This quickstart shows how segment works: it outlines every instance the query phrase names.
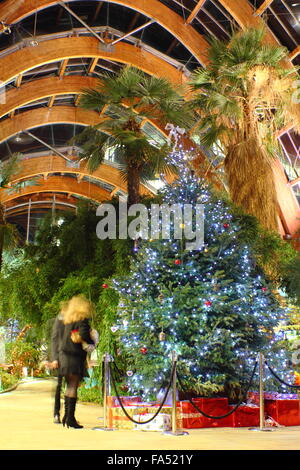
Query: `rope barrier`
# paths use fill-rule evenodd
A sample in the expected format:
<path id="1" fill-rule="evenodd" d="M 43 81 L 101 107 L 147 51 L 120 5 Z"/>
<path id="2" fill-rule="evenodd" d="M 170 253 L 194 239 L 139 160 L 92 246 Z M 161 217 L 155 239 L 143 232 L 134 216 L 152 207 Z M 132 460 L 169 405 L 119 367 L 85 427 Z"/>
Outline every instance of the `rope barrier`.
<path id="1" fill-rule="evenodd" d="M 269 364 L 265 361 L 265 363 L 273 376 L 280 382 L 284 385 L 289 387 L 294 388 L 299 390 L 300 389 L 300 385 L 290 384 L 287 383 L 276 374 Z"/>
<path id="2" fill-rule="evenodd" d="M 169 383 L 165 394 L 162 402 L 157 411 L 153 416 L 153 417 L 145 421 L 140 422 L 133 419 L 127 412 L 122 402 L 118 393 L 114 377 L 112 373 L 111 372 L 111 377 L 114 390 L 118 401 L 120 406 L 121 406 L 122 410 L 126 416 L 129 420 L 136 424 L 146 424 L 150 422 L 155 419 L 160 412 L 165 403 L 171 387 L 174 374 L 176 366 L 173 366 L 171 374 L 170 382 Z M 109 367 L 110 369 L 110 364 Z"/>
<path id="3" fill-rule="evenodd" d="M 250 380 L 242 398 L 232 410 L 225 414 L 221 416 L 212 416 L 199 409 L 197 405 L 190 399 L 188 399 L 188 400 L 198 412 L 207 418 L 212 419 L 222 419 L 227 417 L 234 413 L 243 402 L 247 396 L 247 394 L 252 384 L 253 378 L 255 374 L 258 362 L 256 361 Z M 179 376 L 177 375 L 180 386 L 184 394 L 185 393 L 186 393 L 183 388 L 181 380 Z"/>
<path id="4" fill-rule="evenodd" d="M 132 418 L 126 410 L 118 393 L 115 378 L 111 368 L 110 362 L 108 365 L 113 386 L 118 402 L 123 412 L 127 418 L 131 421 L 136 424 L 146 424 L 154 420 L 158 415 L 161 411 L 166 401 L 172 385 L 172 382 L 174 378 L 174 374 L 176 374 L 179 384 L 183 393 L 186 393 L 180 377 L 176 371 L 176 361 L 172 368 L 171 377 L 161 404 L 153 416 L 149 419 L 145 421 L 137 421 Z M 232 410 L 225 414 L 220 416 L 213 416 L 206 413 L 197 406 L 192 400 L 188 398 L 188 400 L 193 407 L 202 415 L 207 418 L 216 420 L 219 419 L 223 419 L 229 416 L 235 412 L 241 405 L 245 400 L 252 384 L 255 373 L 258 365 L 258 361 L 256 361 L 248 384 L 241 398 L 238 403 L 234 406 Z M 300 385 L 289 384 L 282 379 L 277 375 L 269 364 L 265 360 L 265 363 L 273 376 L 281 383 L 286 386 L 300 390 Z M 113 363 L 115 370 L 119 375 L 123 375 L 119 369 L 113 361 Z"/>
<path id="5" fill-rule="evenodd" d="M 114 360 L 112 363 L 116 371 L 119 375 L 121 377 L 126 377 L 126 374 L 125 374 L 120 370 Z"/>

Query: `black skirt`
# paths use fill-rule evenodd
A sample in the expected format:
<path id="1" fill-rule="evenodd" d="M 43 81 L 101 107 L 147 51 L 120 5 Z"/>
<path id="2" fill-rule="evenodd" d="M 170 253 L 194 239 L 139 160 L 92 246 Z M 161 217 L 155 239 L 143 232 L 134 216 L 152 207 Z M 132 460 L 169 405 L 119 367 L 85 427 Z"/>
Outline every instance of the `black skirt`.
<path id="1" fill-rule="evenodd" d="M 81 382 L 83 378 L 88 376 L 86 360 L 85 358 L 76 356 L 75 355 L 67 354 L 62 351 L 59 354 L 59 367 L 58 371 L 59 375 L 64 376 L 71 375 L 75 375 L 79 376 Z"/>
<path id="2" fill-rule="evenodd" d="M 88 320 L 86 319 L 81 321 L 65 325 L 62 340 L 59 349 L 59 375 L 66 376 L 71 374 L 79 376 L 80 380 L 88 376 L 86 360 L 87 354 L 82 348 L 82 344 L 73 343 L 71 339 L 71 334 L 72 330 L 77 330 L 83 340 L 91 344 L 95 344 L 90 336 L 90 328 Z"/>

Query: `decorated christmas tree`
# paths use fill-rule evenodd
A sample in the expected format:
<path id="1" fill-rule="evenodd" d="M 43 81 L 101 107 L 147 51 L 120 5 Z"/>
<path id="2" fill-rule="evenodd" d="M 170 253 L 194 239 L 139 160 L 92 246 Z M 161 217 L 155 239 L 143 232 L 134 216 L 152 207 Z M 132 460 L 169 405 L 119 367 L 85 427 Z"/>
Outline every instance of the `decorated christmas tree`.
<path id="1" fill-rule="evenodd" d="M 127 377 L 126 382 L 129 392 L 153 399 L 169 382 L 171 369 L 171 352 L 176 351 L 178 355 L 178 373 L 185 390 L 199 396 L 211 396 L 216 395 L 239 396 L 249 381 L 258 352 L 263 352 L 274 367 L 279 363 L 282 371 L 288 366 L 285 351 L 279 347 L 274 328 L 284 320 L 286 314 L 279 301 L 274 287 L 257 265 L 249 247 L 245 243 L 242 236 L 241 219 L 226 201 L 217 196 L 204 181 L 200 181 L 191 169 L 184 151 L 176 151 L 170 157 L 178 168 L 178 178 L 171 184 L 166 184 L 162 192 L 162 202 L 166 205 L 191 205 L 195 210 L 201 203 L 204 210 L 204 244 L 196 249 L 189 249 L 184 234 L 185 223 L 180 223 L 184 237 L 176 239 L 175 234 L 179 224 L 175 217 L 171 224 L 170 236 L 167 240 L 162 236 L 150 238 L 140 241 L 131 270 L 130 275 L 122 279 L 115 279 L 113 287 L 118 291 L 120 298 L 117 321 L 113 328 L 114 334 L 120 337 L 120 353 L 126 360 Z M 197 222 L 194 217 L 190 228 L 195 230 Z"/>

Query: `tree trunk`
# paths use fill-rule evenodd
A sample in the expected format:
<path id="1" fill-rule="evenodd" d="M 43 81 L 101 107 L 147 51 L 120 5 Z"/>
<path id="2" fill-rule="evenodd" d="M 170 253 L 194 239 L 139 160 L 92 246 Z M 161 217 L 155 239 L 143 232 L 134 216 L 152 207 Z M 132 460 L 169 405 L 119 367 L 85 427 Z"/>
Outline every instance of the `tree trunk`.
<path id="1" fill-rule="evenodd" d="M 225 169 L 228 180 L 229 191 L 232 201 L 238 206 L 242 208 L 245 212 L 255 216 L 266 229 L 274 230 L 278 233 L 278 203 L 272 166 L 272 158 L 268 156 L 265 149 L 259 145 L 256 138 L 251 138 L 229 148 L 225 161 Z"/>
<path id="2" fill-rule="evenodd" d="M 133 162 L 128 164 L 127 169 L 127 178 L 128 200 L 128 205 L 136 204 L 140 202 L 140 170 L 139 166 L 134 163 L 136 162 Z"/>

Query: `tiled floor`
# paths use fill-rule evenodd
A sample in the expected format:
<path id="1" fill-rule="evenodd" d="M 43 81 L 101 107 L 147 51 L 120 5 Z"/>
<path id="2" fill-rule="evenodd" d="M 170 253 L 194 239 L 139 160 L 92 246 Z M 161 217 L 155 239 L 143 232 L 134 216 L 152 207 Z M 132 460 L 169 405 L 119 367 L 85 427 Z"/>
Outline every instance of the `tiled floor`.
<path id="1" fill-rule="evenodd" d="M 101 420 L 97 419 L 102 415 L 102 407 L 92 404 L 78 404 L 75 417 L 85 426 L 82 430 L 66 429 L 61 425 L 53 424 L 52 419 L 53 394 L 55 383 L 51 380 L 36 381 L 20 384 L 13 392 L 0 394 L 0 450 L 148 450 L 247 450 L 300 450 L 300 427 L 284 427 L 276 428 L 274 432 L 261 432 L 251 431 L 246 428 L 232 428 L 202 429 L 188 430 L 188 435 L 181 436 L 163 435 L 158 432 L 150 432 L 119 430 L 111 432 L 95 431 L 93 427 L 101 425 Z"/>

